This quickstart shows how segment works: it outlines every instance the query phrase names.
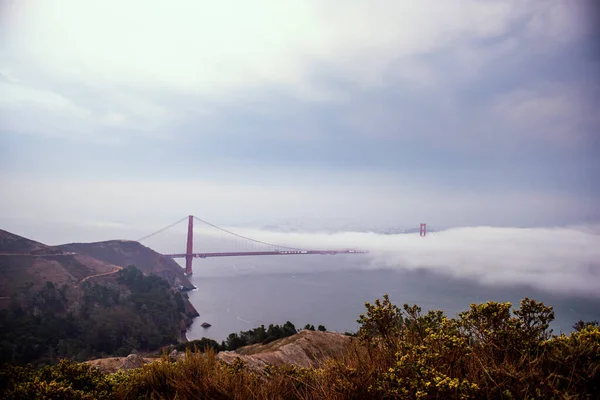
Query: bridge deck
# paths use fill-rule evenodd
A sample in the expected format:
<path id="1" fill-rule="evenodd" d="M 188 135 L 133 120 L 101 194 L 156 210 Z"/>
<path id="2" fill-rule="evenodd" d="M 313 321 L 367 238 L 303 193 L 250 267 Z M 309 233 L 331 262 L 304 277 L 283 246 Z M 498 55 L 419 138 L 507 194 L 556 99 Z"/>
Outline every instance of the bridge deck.
<path id="1" fill-rule="evenodd" d="M 368 251 L 362 250 L 286 250 L 284 251 L 273 251 L 227 252 L 197 253 L 191 255 L 195 258 L 230 257 L 241 256 L 262 256 L 285 255 L 324 255 L 347 254 L 363 254 L 368 253 Z M 179 253 L 177 254 L 171 254 L 163 255 L 164 257 L 173 258 L 185 258 L 187 253 Z"/>

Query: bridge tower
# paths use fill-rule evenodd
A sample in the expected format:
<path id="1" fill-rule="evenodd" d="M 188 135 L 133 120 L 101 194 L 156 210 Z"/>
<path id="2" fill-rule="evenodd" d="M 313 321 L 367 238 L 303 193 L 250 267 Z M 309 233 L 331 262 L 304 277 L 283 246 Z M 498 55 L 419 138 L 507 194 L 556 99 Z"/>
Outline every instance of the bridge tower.
<path id="1" fill-rule="evenodd" d="M 194 218 L 191 214 L 188 218 L 188 229 L 187 238 L 186 257 L 185 255 L 186 261 L 186 266 L 185 271 L 186 275 L 192 275 L 193 248 L 193 222 Z"/>
<path id="2" fill-rule="evenodd" d="M 426 223 L 421 223 L 420 226 L 420 235 L 421 237 L 425 237 L 427 233 L 427 230 Z"/>

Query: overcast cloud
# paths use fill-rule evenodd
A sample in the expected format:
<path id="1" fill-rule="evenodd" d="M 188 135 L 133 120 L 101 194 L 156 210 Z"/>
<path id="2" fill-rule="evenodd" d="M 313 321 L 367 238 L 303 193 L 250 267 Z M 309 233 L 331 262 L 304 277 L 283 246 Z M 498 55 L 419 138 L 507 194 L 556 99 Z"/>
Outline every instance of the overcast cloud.
<path id="1" fill-rule="evenodd" d="M 0 227 L 50 243 L 139 237 L 189 214 L 227 226 L 259 228 L 274 225 L 306 230 L 374 230 L 416 227 L 421 221 L 438 228 L 490 226 L 516 228 L 598 224 L 600 220 L 600 138 L 600 99 L 597 12 L 593 1 L 301 1 L 293 2 L 185 1 L 2 1 L 0 16 Z M 379 252 L 372 265 L 449 267 L 452 273 L 479 276 L 480 268 L 496 271 L 477 279 L 520 279 L 543 286 L 588 287 L 598 272 L 590 266 L 598 236 L 571 230 L 490 230 L 471 227 L 472 231 L 451 230 L 425 243 L 412 238 L 344 235 L 330 237 L 370 246 Z M 555 257 L 552 273 L 537 281 L 532 273 Z M 567 243 L 579 243 L 585 251 L 567 250 Z"/>

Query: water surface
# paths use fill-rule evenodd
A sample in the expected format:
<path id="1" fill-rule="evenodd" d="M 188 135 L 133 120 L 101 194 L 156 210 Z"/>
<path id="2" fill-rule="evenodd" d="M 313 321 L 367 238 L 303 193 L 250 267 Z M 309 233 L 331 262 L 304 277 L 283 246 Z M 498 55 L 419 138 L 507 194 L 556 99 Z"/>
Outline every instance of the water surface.
<path id="1" fill-rule="evenodd" d="M 189 293 L 190 299 L 200 314 L 187 334 L 189 340 L 209 337 L 219 341 L 225 339 L 229 333 L 251 329 L 261 325 L 282 324 L 289 320 L 299 328 L 308 323 L 315 325 L 324 324 L 327 329 L 341 332 L 358 330 L 357 318 L 365 310 L 364 302 L 371 302 L 387 293 L 395 304 L 417 304 L 425 310 L 432 309 L 443 309 L 450 317 L 468 308 L 469 304 L 487 301 L 510 301 L 516 306 L 522 298 L 527 296 L 555 307 L 556 320 L 552 327 L 555 332 L 568 332 L 577 320 L 600 320 L 600 299 L 544 292 L 527 287 L 505 286 L 500 287 L 484 285 L 477 282 L 437 275 L 424 270 L 392 270 L 360 268 L 362 259 L 341 257 L 300 256 L 296 257 L 260 257 L 237 259 L 203 260 L 195 262 L 192 282 L 198 289 Z M 203 328 L 199 325 L 205 321 L 213 325 L 209 328 Z"/>

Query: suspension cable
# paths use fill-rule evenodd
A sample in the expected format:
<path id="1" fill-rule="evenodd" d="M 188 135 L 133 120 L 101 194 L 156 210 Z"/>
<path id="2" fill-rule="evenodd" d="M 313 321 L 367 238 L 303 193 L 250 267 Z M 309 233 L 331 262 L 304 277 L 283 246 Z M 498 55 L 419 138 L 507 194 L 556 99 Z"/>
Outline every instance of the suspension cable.
<path id="1" fill-rule="evenodd" d="M 153 236 L 163 232 L 164 231 L 182 222 L 188 218 L 187 216 L 157 231 L 143 237 L 137 240 L 139 242 L 140 242 Z"/>
<path id="2" fill-rule="evenodd" d="M 203 220 L 199 218 L 194 216 L 194 218 L 200 222 L 231 235 L 233 235 L 246 240 L 260 244 L 278 248 L 297 251 L 305 251 L 305 249 L 294 248 L 290 247 L 277 245 L 260 241 L 235 233 L 220 227 Z"/>

